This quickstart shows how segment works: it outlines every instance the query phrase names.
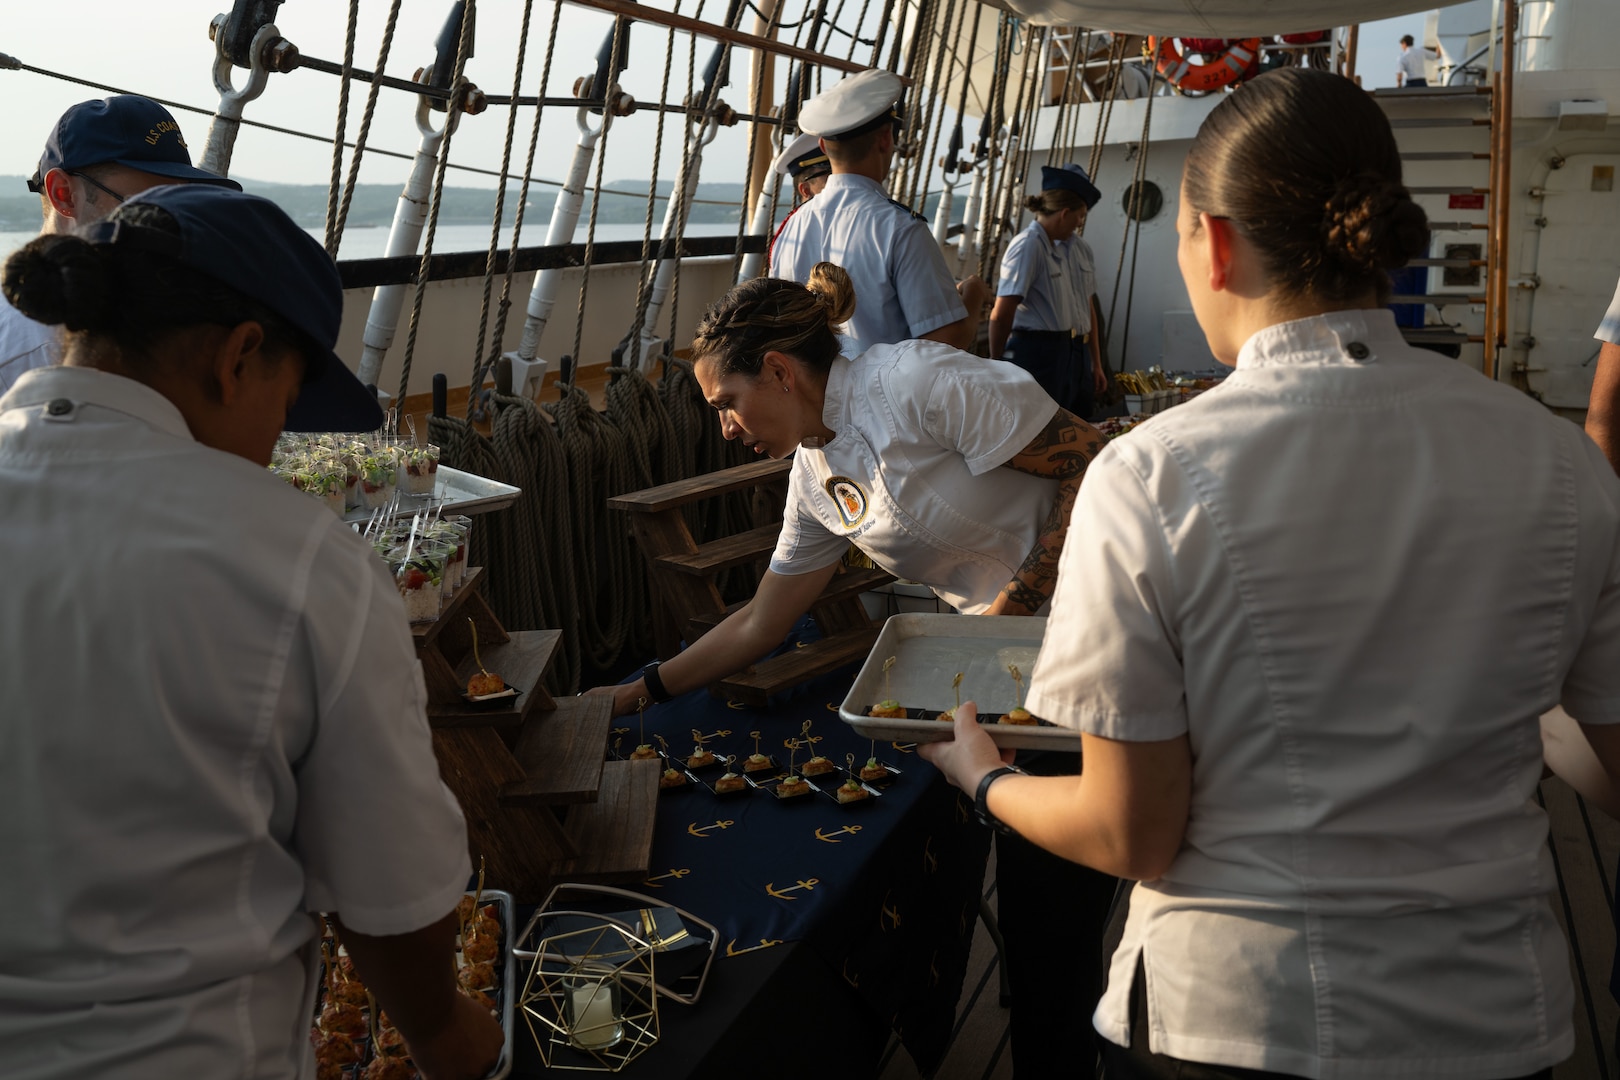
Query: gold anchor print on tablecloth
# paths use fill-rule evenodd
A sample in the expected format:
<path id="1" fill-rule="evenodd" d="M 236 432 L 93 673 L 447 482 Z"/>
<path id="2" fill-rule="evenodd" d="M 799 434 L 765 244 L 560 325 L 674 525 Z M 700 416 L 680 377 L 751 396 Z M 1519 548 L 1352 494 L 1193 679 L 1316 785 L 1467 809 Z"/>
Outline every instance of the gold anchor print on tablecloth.
<path id="1" fill-rule="evenodd" d="M 862 828 L 860 824 L 844 826 L 825 835 L 819 827 L 814 832 L 815 838 L 821 841 L 831 843 L 840 843 L 839 836 L 845 834 L 853 835 L 859 833 Z"/>
<path id="2" fill-rule="evenodd" d="M 845 981 L 853 988 L 859 989 L 859 971 L 852 976 L 849 971 L 849 961 L 847 957 L 843 960 L 843 966 L 842 975 Z"/>
<path id="3" fill-rule="evenodd" d="M 886 891 L 884 899 L 880 905 L 880 928 L 886 933 L 890 931 L 899 929 L 902 924 L 902 919 L 897 907 L 891 905 L 891 899 L 892 891 Z"/>
<path id="4" fill-rule="evenodd" d="M 783 944 L 783 939 L 771 939 L 761 938 L 758 945 L 741 948 L 736 948 L 736 940 L 734 937 L 728 944 L 725 951 L 726 956 L 733 957 Z"/>
<path id="5" fill-rule="evenodd" d="M 836 713 L 840 711 L 840 707 L 838 703 L 829 701 L 824 704 L 827 711 Z"/>
<path id="6" fill-rule="evenodd" d="M 692 871 L 686 867 L 678 869 L 672 869 L 665 873 L 645 879 L 642 884 L 649 887 L 662 888 L 657 882 L 666 879 L 679 879 L 689 875 Z"/>
<path id="7" fill-rule="evenodd" d="M 728 699 L 725 706 L 729 709 L 740 711 L 744 710 L 749 707 L 742 701 L 732 699 Z"/>
<path id="8" fill-rule="evenodd" d="M 914 753 L 917 744 L 913 743 L 903 743 L 896 741 L 890 744 L 893 749 L 900 753 L 909 754 Z"/>
<path id="9" fill-rule="evenodd" d="M 688 825 L 687 832 L 694 837 L 707 838 L 707 834 L 714 830 L 724 830 L 735 825 L 735 820 L 717 820 L 713 824 L 699 827 L 695 822 Z"/>
<path id="10" fill-rule="evenodd" d="M 930 875 L 936 873 L 938 868 L 938 863 L 937 858 L 932 851 L 932 835 L 930 834 L 926 839 L 923 855 L 925 872 Z"/>
<path id="11" fill-rule="evenodd" d="M 938 984 L 940 976 L 937 966 L 938 953 L 937 948 L 932 955 L 930 960 L 929 973 L 930 973 L 929 984 L 931 987 Z"/>
<path id="12" fill-rule="evenodd" d="M 771 897 L 792 901 L 800 898 L 789 894 L 802 890 L 811 891 L 820 883 L 818 878 L 812 877 L 800 880 L 794 885 L 778 889 L 774 887 L 774 883 L 768 883 L 765 890 Z"/>

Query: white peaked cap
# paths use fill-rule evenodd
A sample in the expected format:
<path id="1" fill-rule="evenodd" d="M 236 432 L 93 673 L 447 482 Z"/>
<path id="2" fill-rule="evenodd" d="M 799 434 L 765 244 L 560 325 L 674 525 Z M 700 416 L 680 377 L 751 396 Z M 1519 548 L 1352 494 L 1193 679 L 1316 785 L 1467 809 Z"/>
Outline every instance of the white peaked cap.
<path id="1" fill-rule="evenodd" d="M 799 115 L 799 126 L 805 133 L 836 140 L 861 134 L 877 126 L 880 121 L 891 113 L 903 90 L 903 81 L 892 72 L 880 69 L 869 69 L 854 75 L 849 76 L 803 105 Z"/>
<path id="2" fill-rule="evenodd" d="M 779 175 L 798 174 L 811 168 L 829 165 L 828 159 L 820 147 L 820 141 L 818 136 L 806 133 L 799 136 L 777 156 L 772 165 L 772 171 Z"/>

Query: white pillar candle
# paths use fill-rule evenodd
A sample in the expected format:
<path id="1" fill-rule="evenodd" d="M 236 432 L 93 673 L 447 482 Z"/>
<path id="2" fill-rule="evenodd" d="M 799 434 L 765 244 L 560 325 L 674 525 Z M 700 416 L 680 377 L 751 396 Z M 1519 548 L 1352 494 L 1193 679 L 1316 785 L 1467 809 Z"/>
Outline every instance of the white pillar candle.
<path id="1" fill-rule="evenodd" d="M 586 982 L 567 987 L 570 1035 L 570 1042 L 578 1048 L 590 1050 L 603 1049 L 617 1044 L 624 1035 L 616 1006 L 617 988 L 610 980 Z"/>

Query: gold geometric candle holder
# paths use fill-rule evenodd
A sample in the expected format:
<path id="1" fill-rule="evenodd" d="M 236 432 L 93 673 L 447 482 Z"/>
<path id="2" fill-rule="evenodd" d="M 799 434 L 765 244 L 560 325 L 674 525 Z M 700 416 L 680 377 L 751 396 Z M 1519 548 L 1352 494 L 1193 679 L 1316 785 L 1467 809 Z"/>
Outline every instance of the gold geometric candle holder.
<path id="1" fill-rule="evenodd" d="M 519 1003 L 544 1064 L 549 1068 L 616 1073 L 655 1043 L 659 1035 L 653 947 L 626 924 L 597 913 L 581 911 L 552 911 L 545 914 L 557 931 L 539 940 Z"/>

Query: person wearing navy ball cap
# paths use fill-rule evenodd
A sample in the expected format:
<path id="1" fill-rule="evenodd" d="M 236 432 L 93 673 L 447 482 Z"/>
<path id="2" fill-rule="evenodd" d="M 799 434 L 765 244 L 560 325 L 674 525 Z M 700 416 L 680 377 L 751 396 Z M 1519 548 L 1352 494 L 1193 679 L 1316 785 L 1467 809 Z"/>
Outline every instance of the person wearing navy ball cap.
<path id="1" fill-rule="evenodd" d="M 142 191 L 83 233 L 38 237 L 5 261 L 0 289 L 27 316 L 64 329 L 64 364 L 25 372 L 0 402 L 0 551 L 16 553 L 0 618 L 0 648 L 17 677 L 0 679 L 0 837 L 9 871 L 0 882 L 0 1076 L 249 1077 L 280 1080 L 317 1075 L 309 1033 L 320 968 L 318 911 L 334 919 L 357 972 L 404 1037 L 415 1065 L 429 1080 L 473 1080 L 497 1065 L 504 1035 L 486 1007 L 457 991 L 454 962 L 457 906 L 471 874 L 465 821 L 434 760 L 422 681 L 402 601 L 386 568 L 359 534 L 265 468 L 282 429 L 370 430 L 383 420 L 377 403 L 334 352 L 342 310 L 338 274 L 323 249 L 272 202 L 219 185 L 183 184 Z"/>
<path id="2" fill-rule="evenodd" d="M 1095 257 L 1079 231 L 1102 194 L 1079 165 L 1071 163 L 1062 167 L 1042 166 L 1042 190 L 1024 201 L 1034 220 L 1010 242 L 1002 260 L 989 330 L 989 355 L 1012 362 L 1030 372 L 1055 400 L 1079 417 L 1090 418 L 1097 399 L 1107 388 L 1092 311 L 1096 290 Z"/>

